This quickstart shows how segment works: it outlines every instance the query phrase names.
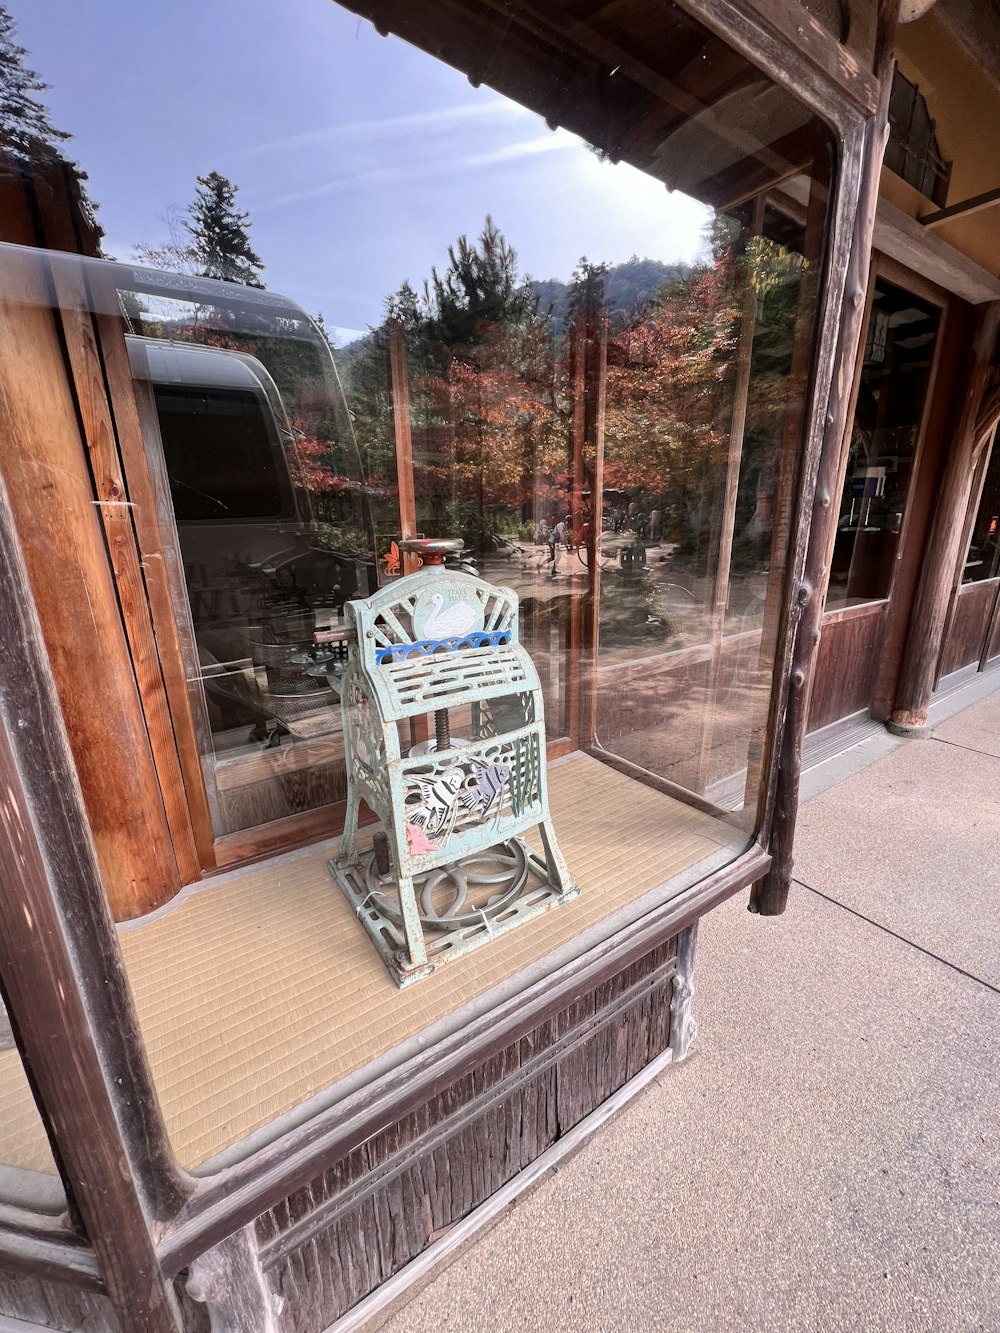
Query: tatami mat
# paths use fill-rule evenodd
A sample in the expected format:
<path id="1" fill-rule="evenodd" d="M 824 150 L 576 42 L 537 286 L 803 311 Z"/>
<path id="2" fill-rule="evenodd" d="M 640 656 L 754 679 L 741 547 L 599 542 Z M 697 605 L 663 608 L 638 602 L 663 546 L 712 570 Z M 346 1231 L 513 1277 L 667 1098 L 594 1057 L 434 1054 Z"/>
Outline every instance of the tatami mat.
<path id="1" fill-rule="evenodd" d="M 582 886 L 581 895 L 401 992 L 392 983 L 367 935 L 327 871 L 328 845 L 206 883 L 158 917 L 121 933 L 121 943 L 169 1132 L 181 1164 L 193 1168 L 388 1051 L 660 885 L 724 849 L 736 850 L 745 835 L 727 824 L 631 780 L 592 758 L 577 754 L 550 767 L 550 797 L 555 827 L 570 869 Z M 37 1119 L 24 1118 L 24 1088 L 0 1054 L 0 1138 L 7 1163 L 52 1171 Z"/>

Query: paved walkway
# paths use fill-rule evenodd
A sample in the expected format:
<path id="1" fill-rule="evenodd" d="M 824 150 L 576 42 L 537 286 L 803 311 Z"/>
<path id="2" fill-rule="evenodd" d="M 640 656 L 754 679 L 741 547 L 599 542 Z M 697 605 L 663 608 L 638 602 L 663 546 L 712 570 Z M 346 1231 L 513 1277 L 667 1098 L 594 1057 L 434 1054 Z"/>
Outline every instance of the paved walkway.
<path id="1" fill-rule="evenodd" d="M 769 921 L 749 916 L 741 896 L 701 924 L 696 997 L 699 1038 L 690 1059 L 661 1078 L 389 1322 L 391 1333 L 529 1330 L 960 1330 L 1000 1327 L 1000 741 L 1000 689 L 938 724 L 931 741 L 882 740 L 843 757 L 808 776 L 807 791 L 841 779 L 802 806 L 797 842 L 796 883 L 786 915 Z"/>

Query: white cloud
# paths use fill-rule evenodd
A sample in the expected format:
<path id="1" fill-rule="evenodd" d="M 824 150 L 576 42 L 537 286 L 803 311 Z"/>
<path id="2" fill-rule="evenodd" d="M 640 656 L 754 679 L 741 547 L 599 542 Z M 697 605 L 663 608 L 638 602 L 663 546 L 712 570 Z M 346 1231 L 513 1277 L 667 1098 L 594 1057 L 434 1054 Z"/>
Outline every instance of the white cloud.
<path id="1" fill-rule="evenodd" d="M 260 212 L 278 209 L 348 191 L 412 182 L 464 172 L 534 156 L 545 153 L 579 147 L 580 141 L 566 131 L 558 130 L 536 138 L 504 145 L 480 152 L 460 154 L 422 163 L 372 168 L 338 178 L 310 188 L 277 196 L 256 208 Z"/>
<path id="2" fill-rule="evenodd" d="M 440 131 L 447 132 L 463 127 L 492 122 L 502 123 L 534 115 L 512 100 L 493 97 L 479 101 L 372 120 L 362 120 L 326 126 L 254 145 L 233 154 L 235 158 L 250 158 L 278 150 L 285 152 L 294 148 L 332 144 L 342 141 L 353 143 L 389 138 L 404 138 L 416 132 Z"/>

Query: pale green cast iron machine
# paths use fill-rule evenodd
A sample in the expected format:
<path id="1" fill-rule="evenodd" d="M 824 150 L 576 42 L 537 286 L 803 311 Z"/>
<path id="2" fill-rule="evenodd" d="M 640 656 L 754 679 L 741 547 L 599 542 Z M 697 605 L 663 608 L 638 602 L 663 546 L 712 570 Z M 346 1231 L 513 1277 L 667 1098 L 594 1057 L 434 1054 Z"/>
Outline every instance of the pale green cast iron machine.
<path id="1" fill-rule="evenodd" d="M 348 786 L 344 838 L 330 868 L 400 987 L 429 974 L 437 964 L 469 952 L 577 894 L 552 828 L 547 798 L 543 704 L 538 674 L 518 635 L 518 600 L 514 591 L 444 567 L 444 555 L 462 550 L 462 541 L 413 540 L 402 547 L 419 555 L 425 567 L 345 607 L 350 659 L 340 679 Z M 364 800 L 384 826 L 369 851 L 358 851 L 358 809 Z M 434 738 L 414 744 L 412 723 L 433 713 Z M 537 827 L 542 854 L 530 849 L 518 834 Z M 451 737 L 452 716 L 465 735 Z"/>

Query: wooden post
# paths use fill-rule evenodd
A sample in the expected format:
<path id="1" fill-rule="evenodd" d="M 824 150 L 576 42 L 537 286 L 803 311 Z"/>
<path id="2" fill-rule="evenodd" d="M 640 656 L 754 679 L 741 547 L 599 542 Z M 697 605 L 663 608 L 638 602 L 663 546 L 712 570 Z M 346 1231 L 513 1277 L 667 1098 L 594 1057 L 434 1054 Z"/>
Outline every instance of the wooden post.
<path id="1" fill-rule="evenodd" d="M 570 535 L 575 541 L 584 512 L 584 491 L 590 489 L 591 518 L 587 546 L 588 583 L 587 596 L 572 595 L 567 640 L 568 664 L 567 709 L 571 734 L 578 742 L 591 743 L 596 723 L 594 672 L 599 640 L 600 589 L 599 538 L 603 498 L 604 434 L 606 403 L 607 324 L 603 308 L 592 308 L 592 293 L 588 279 L 586 304 L 579 312 L 570 336 L 570 378 L 572 386 L 572 408 L 570 427 L 572 481 Z"/>
<path id="2" fill-rule="evenodd" d="M 160 1272 L 153 1236 L 178 1210 L 190 1191 L 172 1157 L 105 896 L 83 801 L 4 483 L 0 480 L 0 881 L 0 974 L 9 1013 L 72 1209 L 98 1257 L 104 1283 L 125 1329 L 153 1333 L 176 1333 L 179 1323 L 171 1290 Z"/>
<path id="3" fill-rule="evenodd" d="M 772 791 L 766 797 L 763 825 L 767 827 L 769 812 L 773 812 L 768 848 L 773 858 L 771 871 L 751 891 L 750 909 L 762 915 L 777 915 L 785 911 L 791 880 L 793 843 L 801 768 L 801 751 L 806 729 L 815 658 L 819 642 L 833 528 L 837 522 L 841 451 L 866 300 L 881 165 L 888 136 L 888 104 L 891 87 L 898 0 L 879 0 L 875 73 L 880 92 L 878 104 L 842 157 L 844 165 L 854 153 L 858 163 L 858 196 L 852 233 L 845 237 L 847 272 L 844 296 L 835 336 L 823 354 L 831 357 L 833 373 L 826 396 L 816 399 L 816 410 L 822 412 L 821 443 L 803 564 L 788 614 L 792 657 L 783 699 L 775 701 L 785 712 Z"/>
<path id="4" fill-rule="evenodd" d="M 600 540 L 603 529 L 603 505 L 607 392 L 608 318 L 602 315 L 599 337 L 597 341 L 598 377 L 594 431 L 594 469 L 591 505 L 592 516 L 588 547 L 588 565 L 590 572 L 591 626 L 590 656 L 592 675 L 588 691 L 585 731 L 588 742 L 592 743 L 596 737 L 596 675 L 599 651 L 599 630 L 602 568 L 600 562 Z"/>
<path id="5" fill-rule="evenodd" d="M 412 449 L 407 354 L 404 329 L 398 319 L 388 321 L 389 355 L 389 375 L 392 404 L 397 485 L 401 533 L 404 538 L 414 538 L 417 534 Z M 406 551 L 403 557 L 403 573 L 414 573 L 420 566 L 419 557 Z"/>
<path id="6" fill-rule="evenodd" d="M 685 1059 L 697 1034 L 697 1025 L 693 1016 L 694 974 L 698 926 L 697 920 L 677 935 L 677 970 L 673 978 L 670 1008 L 670 1046 L 675 1063 Z"/>
<path id="7" fill-rule="evenodd" d="M 993 359 L 1000 323 L 1000 301 L 980 307 L 973 343 L 970 369 L 960 400 L 962 404 L 938 500 L 909 630 L 894 706 L 887 728 L 896 734 L 912 737 L 927 735 L 928 712 L 936 678 L 952 586 L 964 531 L 978 450 L 992 427 L 979 419 L 990 384 Z"/>
<path id="8" fill-rule="evenodd" d="M 284 1305 L 283 1298 L 272 1293 L 262 1268 L 255 1230 L 252 1222 L 191 1262 L 186 1287 L 189 1297 L 207 1307 L 211 1333 L 278 1333 L 278 1317 Z"/>
<path id="9" fill-rule="evenodd" d="M 757 293 L 752 279 L 750 248 L 753 241 L 762 235 L 765 202 L 763 193 L 753 200 L 747 246 L 743 262 L 740 330 L 735 362 L 735 373 L 722 509 L 719 528 L 719 554 L 715 572 L 709 631 L 710 657 L 705 707 L 701 721 L 696 790 L 703 795 L 708 781 L 708 757 L 713 743 L 726 614 L 728 609 L 733 544 L 735 536 L 735 518 L 744 441 L 757 310 Z"/>

